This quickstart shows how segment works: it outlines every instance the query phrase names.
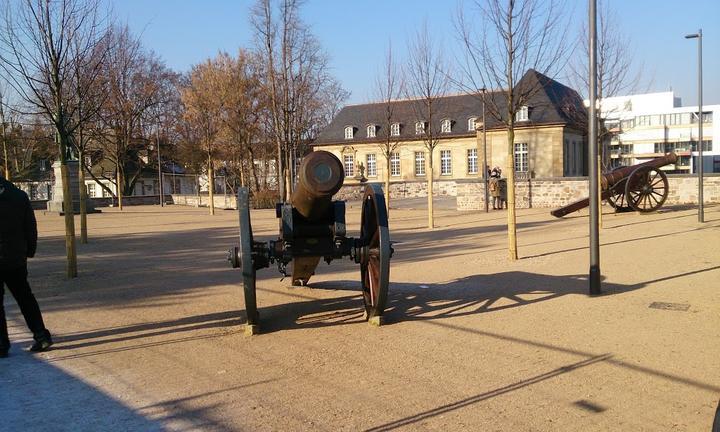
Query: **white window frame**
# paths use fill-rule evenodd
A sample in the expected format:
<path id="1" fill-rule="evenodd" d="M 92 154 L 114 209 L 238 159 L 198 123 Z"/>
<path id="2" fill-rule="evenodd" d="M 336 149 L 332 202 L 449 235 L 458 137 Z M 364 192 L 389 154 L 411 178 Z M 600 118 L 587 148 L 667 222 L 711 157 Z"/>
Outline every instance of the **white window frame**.
<path id="1" fill-rule="evenodd" d="M 452 121 L 449 119 L 443 119 L 441 123 L 441 133 L 450 133 L 452 130 Z"/>
<path id="2" fill-rule="evenodd" d="M 399 177 L 401 174 L 401 161 L 399 152 L 393 152 L 390 156 L 390 175 L 393 177 Z"/>
<path id="3" fill-rule="evenodd" d="M 415 176 L 426 176 L 425 157 L 425 151 L 414 151 L 415 165 Z"/>
<path id="4" fill-rule="evenodd" d="M 529 107 L 524 105 L 520 107 L 520 108 L 516 113 L 516 115 L 515 120 L 519 122 L 524 121 L 528 121 L 529 119 Z"/>
<path id="5" fill-rule="evenodd" d="M 87 185 L 86 183 L 86 188 L 87 196 L 93 198 L 96 196 L 96 184 L 94 183 L 88 183 Z"/>
<path id="6" fill-rule="evenodd" d="M 391 126 L 391 131 L 390 135 L 393 136 L 399 136 L 400 134 L 400 123 L 392 123 Z"/>
<path id="7" fill-rule="evenodd" d="M 424 121 L 417 121 L 415 124 L 415 134 L 418 135 L 424 134 L 426 129 L 426 125 Z"/>
<path id="8" fill-rule="evenodd" d="M 376 136 L 376 126 L 373 124 L 369 125 L 366 127 L 367 138 L 375 138 Z"/>
<path id="9" fill-rule="evenodd" d="M 470 117 L 468 120 L 468 131 L 476 131 L 476 127 L 477 117 Z"/>
<path id="10" fill-rule="evenodd" d="M 343 164 L 345 172 L 345 177 L 352 177 L 355 175 L 354 170 L 354 155 L 351 154 L 347 154 L 343 156 Z"/>
<path id="11" fill-rule="evenodd" d="M 529 172 L 529 162 L 528 164 L 529 156 L 529 147 L 528 143 L 514 143 L 514 152 L 515 172 Z"/>
<path id="12" fill-rule="evenodd" d="M 441 150 L 440 153 L 441 171 L 441 175 L 448 176 L 452 175 L 452 155 L 451 150 Z"/>
<path id="13" fill-rule="evenodd" d="M 366 168 L 367 176 L 370 177 L 377 177 L 377 161 L 376 154 L 374 153 L 370 153 L 366 155 Z"/>
<path id="14" fill-rule="evenodd" d="M 352 126 L 346 126 L 344 135 L 346 140 L 349 139 L 353 139 L 354 137 L 354 127 Z"/>
<path id="15" fill-rule="evenodd" d="M 467 150 L 467 170 L 468 174 L 478 174 L 478 155 L 477 148 L 471 148 Z"/>

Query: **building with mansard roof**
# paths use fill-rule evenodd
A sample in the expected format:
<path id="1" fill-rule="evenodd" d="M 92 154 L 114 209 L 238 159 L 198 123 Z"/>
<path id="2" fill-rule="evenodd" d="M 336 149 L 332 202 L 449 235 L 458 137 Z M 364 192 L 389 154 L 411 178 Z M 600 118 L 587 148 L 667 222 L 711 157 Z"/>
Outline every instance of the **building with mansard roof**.
<path id="1" fill-rule="evenodd" d="M 364 176 L 370 181 L 384 181 L 388 174 L 392 183 L 425 182 L 429 173 L 427 149 L 422 141 L 428 127 L 439 140 L 433 155 L 434 164 L 433 177 L 436 181 L 472 181 L 482 177 L 483 151 L 487 147 L 488 167 L 498 166 L 505 169 L 508 153 L 506 124 L 491 114 L 493 110 L 503 113 L 507 110 L 503 91 L 494 91 L 483 94 L 466 94 L 446 96 L 435 101 L 429 120 L 419 113 L 426 112 L 420 99 L 397 100 L 390 103 L 371 103 L 345 106 L 328 126 L 320 134 L 312 147 L 333 152 L 344 164 L 348 184 L 359 175 L 358 168 L 362 165 Z M 582 99 L 576 91 L 534 70 L 528 70 L 515 89 L 527 86 L 537 89 L 516 115 L 514 155 L 517 178 L 537 177 L 542 178 L 581 176 L 586 174 L 586 113 Z M 389 140 L 394 145 L 388 171 L 383 150 Z M 482 121 L 484 104 L 487 128 L 485 141 Z"/>

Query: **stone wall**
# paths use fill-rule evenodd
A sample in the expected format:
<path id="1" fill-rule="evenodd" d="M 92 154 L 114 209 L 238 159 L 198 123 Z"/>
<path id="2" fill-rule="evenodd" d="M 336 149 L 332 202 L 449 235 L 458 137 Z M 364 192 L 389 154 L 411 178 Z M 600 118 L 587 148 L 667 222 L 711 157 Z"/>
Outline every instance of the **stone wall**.
<path id="1" fill-rule="evenodd" d="M 545 207 L 552 208 L 561 207 L 570 203 L 589 196 L 588 181 L 586 177 L 577 177 L 575 178 L 537 179 L 516 182 L 516 196 L 517 208 L 538 208 Z M 668 175 L 669 189 L 668 197 L 665 205 L 692 204 L 697 203 L 698 188 L 697 175 Z M 457 210 L 479 210 L 484 209 L 484 202 L 483 185 L 479 183 L 459 183 L 457 187 Z M 705 174 L 704 179 L 704 202 L 709 203 L 720 203 L 720 174 Z"/>
<path id="2" fill-rule="evenodd" d="M 209 194 L 173 194 L 168 197 L 172 204 L 184 205 L 196 207 L 209 207 Z M 236 197 L 233 195 L 227 194 L 229 195 L 214 195 L 214 207 L 217 209 L 236 209 Z"/>
<path id="3" fill-rule="evenodd" d="M 518 208 L 554 208 L 563 206 L 588 196 L 588 181 L 586 177 L 567 177 L 561 178 L 521 180 L 516 182 L 516 199 Z M 457 196 L 457 209 L 465 211 L 474 210 L 484 210 L 484 192 L 482 180 L 456 180 L 452 181 L 435 181 L 434 196 Z M 666 205 L 692 204 L 697 202 L 697 177 L 693 175 L 668 175 L 670 189 Z M 427 183 L 423 181 L 392 182 L 390 190 L 392 199 L 427 197 Z M 706 203 L 720 203 L 720 174 L 706 174 L 704 180 L 704 198 Z M 208 195 L 188 195 L 174 194 L 166 198 L 169 203 L 199 207 L 208 207 Z M 360 200 L 366 184 L 355 183 L 344 185 L 334 198 L 342 200 Z M 219 209 L 236 209 L 235 195 L 215 195 L 215 207 Z M 158 196 L 149 196 L 150 204 L 157 204 Z M 144 197 L 123 197 L 124 201 L 129 198 L 146 198 Z"/>

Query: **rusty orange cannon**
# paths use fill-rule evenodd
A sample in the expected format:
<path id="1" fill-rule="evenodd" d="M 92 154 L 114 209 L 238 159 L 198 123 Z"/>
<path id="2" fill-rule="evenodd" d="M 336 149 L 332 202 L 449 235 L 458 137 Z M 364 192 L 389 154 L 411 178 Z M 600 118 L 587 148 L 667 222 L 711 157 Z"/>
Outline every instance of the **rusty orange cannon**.
<path id="1" fill-rule="evenodd" d="M 661 208 L 667 198 L 669 189 L 667 176 L 660 168 L 666 165 L 676 163 L 678 157 L 674 152 L 640 164 L 618 168 L 609 173 L 602 175 L 601 181 L 602 187 L 602 199 L 607 200 L 610 205 L 618 211 L 629 211 L 633 210 L 645 213 L 654 211 Z M 589 198 L 585 198 L 552 211 L 551 214 L 556 217 L 561 217 L 589 206 Z"/>
<path id="2" fill-rule="evenodd" d="M 386 207 L 382 187 L 373 184 L 365 186 L 361 211 L 360 237 L 356 238 L 346 237 L 345 212 L 345 202 L 332 199 L 343 185 L 344 171 L 341 161 L 331 153 L 324 151 L 315 151 L 304 158 L 299 169 L 298 181 L 289 203 L 277 203 L 276 215 L 280 221 L 279 238 L 266 242 L 257 242 L 253 240 L 250 217 L 249 191 L 246 187 L 238 190 L 238 203 L 240 234 L 239 247 L 231 248 L 228 258 L 233 268 L 241 268 L 247 318 L 246 334 L 256 334 L 259 330 L 259 316 L 256 299 L 256 271 L 276 263 L 282 276 L 290 276 L 293 285 L 306 285 L 318 266 L 320 259 L 324 259 L 328 264 L 334 259 L 349 258 L 360 265 L 360 276 L 366 319 L 372 324 L 381 325 L 389 286 L 390 259 L 393 251 L 390 240 Z M 287 265 L 291 265 L 291 273 L 287 272 Z"/>

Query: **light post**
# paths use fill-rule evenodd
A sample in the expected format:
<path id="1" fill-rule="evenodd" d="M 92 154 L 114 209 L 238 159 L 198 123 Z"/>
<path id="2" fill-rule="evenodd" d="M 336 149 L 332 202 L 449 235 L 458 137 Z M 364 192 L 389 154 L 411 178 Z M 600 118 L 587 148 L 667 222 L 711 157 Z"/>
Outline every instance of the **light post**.
<path id="1" fill-rule="evenodd" d="M 698 39 L 698 164 L 697 168 L 698 180 L 698 221 L 703 224 L 704 220 L 704 208 L 703 185 L 703 127 L 702 98 L 703 92 L 702 69 L 702 29 L 699 29 L 697 34 L 689 34 L 684 37 L 687 39 Z"/>
<path id="2" fill-rule="evenodd" d="M 483 174 L 482 174 L 484 185 L 484 195 L 485 209 L 486 213 L 489 212 L 489 203 L 488 180 L 487 147 L 487 137 L 486 130 L 487 130 L 485 113 L 486 107 L 486 102 L 485 98 L 486 94 L 486 87 L 479 90 L 482 92 L 482 117 L 483 139 Z"/>
<path id="3" fill-rule="evenodd" d="M 589 43 L 589 111 L 588 128 L 589 150 L 588 160 L 590 181 L 589 189 L 590 195 L 589 201 L 590 245 L 589 290 L 590 295 L 601 295 L 600 249 L 599 244 L 599 172 L 597 160 L 598 151 L 597 120 L 597 108 L 596 104 L 597 96 L 597 12 L 597 0 L 589 0 L 589 28 L 590 32 Z"/>

